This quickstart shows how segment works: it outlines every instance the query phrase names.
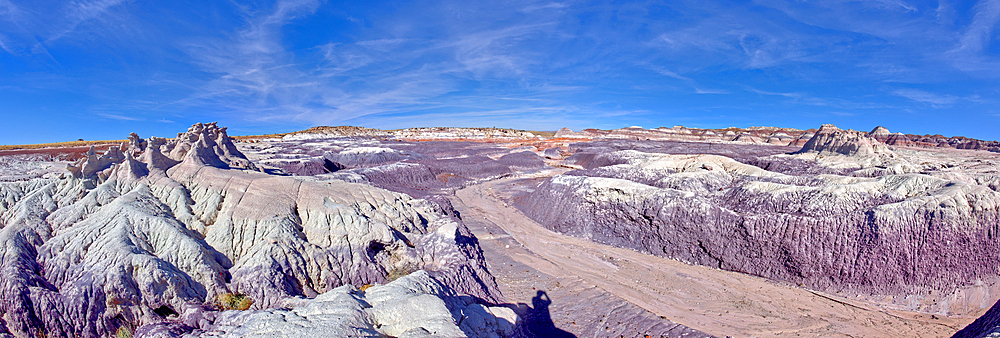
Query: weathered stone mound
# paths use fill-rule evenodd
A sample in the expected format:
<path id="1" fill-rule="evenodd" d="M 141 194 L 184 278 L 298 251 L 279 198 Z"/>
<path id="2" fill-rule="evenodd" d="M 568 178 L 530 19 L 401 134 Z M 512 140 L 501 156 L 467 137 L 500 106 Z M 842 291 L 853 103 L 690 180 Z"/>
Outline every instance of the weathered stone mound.
<path id="1" fill-rule="evenodd" d="M 256 170 L 258 169 L 240 152 L 227 134 L 225 126 L 221 128 L 215 122 L 204 124 L 198 123 L 189 128 L 187 132 L 178 134 L 177 138 L 165 141 L 161 139 L 153 138 L 142 144 L 148 144 L 152 151 L 167 155 L 167 157 L 175 161 L 184 161 L 188 159 L 204 165 L 222 168 L 234 168 Z M 133 151 L 145 151 L 141 146 Z"/>
<path id="2" fill-rule="evenodd" d="M 899 297 L 898 306 L 933 312 L 965 311 L 961 299 L 942 300 L 958 288 L 997 278 L 1000 241 L 993 234 L 1000 229 L 1000 193 L 983 184 L 953 181 L 920 174 L 888 175 L 872 179 L 829 175 L 785 175 L 744 164 L 726 157 L 709 155 L 669 155 L 632 151 L 621 151 L 592 157 L 584 169 L 548 179 L 523 200 L 520 207 L 529 216 L 555 231 L 692 263 L 761 276 L 826 291 Z M 979 300 L 965 300 L 978 305 Z"/>
<path id="3" fill-rule="evenodd" d="M 1000 142 L 994 141 L 986 141 L 958 136 L 950 137 L 946 137 L 939 135 L 908 135 L 900 133 L 892 133 L 886 128 L 879 126 L 867 134 L 883 143 L 894 146 L 920 147 L 927 148 L 947 148 L 977 150 L 984 150 L 994 152 L 1000 152 Z"/>
<path id="4" fill-rule="evenodd" d="M 346 168 L 369 167 L 411 159 L 420 159 L 425 157 L 419 154 L 383 147 L 351 147 L 336 153 L 325 153 L 324 157 L 331 162 L 339 164 Z"/>
<path id="5" fill-rule="evenodd" d="M 893 135 L 886 127 L 878 126 L 868 133 L 868 135 L 877 140 L 884 143 Z"/>
<path id="6" fill-rule="evenodd" d="M 352 316 L 369 320 L 357 331 L 341 325 L 346 331 L 329 333 L 340 337 L 369 328 L 376 334 L 393 335 L 426 331 L 460 336 L 465 328 L 454 314 L 474 306 L 474 299 L 496 302 L 498 294 L 474 239 L 465 227 L 432 203 L 367 185 L 327 179 L 306 180 L 264 174 L 235 147 L 223 129 L 213 124 L 196 124 L 175 140 L 131 138 L 124 153 L 114 147 L 102 156 L 93 152 L 64 179 L 41 179 L 0 184 L 0 331 L 20 336 L 75 337 L 104 337 L 123 327 L 140 327 L 139 331 L 174 336 L 195 330 L 232 335 L 241 322 L 262 329 L 279 309 L 257 316 L 215 311 L 214 302 L 222 294 L 240 294 L 252 300 L 252 309 L 261 310 L 285 307 L 313 309 L 303 299 L 331 292 L 339 299 L 351 296 L 350 285 L 380 284 L 421 269 L 428 272 L 419 284 L 438 291 L 406 296 L 398 292 L 375 301 L 376 286 L 362 302 L 374 307 Z M 386 325 L 409 307 L 441 303 L 441 294 L 472 295 L 462 304 L 445 299 L 446 309 L 437 308 L 400 326 Z M 480 314 L 483 334 L 503 329 L 490 311 Z M 201 313 L 195 322 L 175 322 L 189 313 Z M 328 317 L 318 314 L 309 318 L 321 321 Z"/>
<path id="7" fill-rule="evenodd" d="M 228 311 L 215 314 L 214 325 L 206 329 L 194 329 L 193 335 L 199 337 L 273 337 L 275 332 L 304 337 L 374 337 L 384 336 L 403 337 L 508 337 L 515 334 L 517 317 L 510 308 L 483 306 L 458 295 L 423 271 L 418 271 L 387 284 L 373 286 L 362 291 L 350 285 L 344 285 L 323 293 L 312 299 L 295 299 L 289 309 L 274 309 L 243 311 Z M 145 326 L 136 333 L 140 337 L 152 337 L 179 326 L 198 327 L 200 321 L 206 319 L 206 312 L 193 309 L 173 320 Z M 459 325 L 453 318 L 464 318 Z"/>
<path id="8" fill-rule="evenodd" d="M 802 148 L 799 153 L 814 152 L 821 154 L 835 154 L 851 156 L 874 156 L 882 154 L 891 154 L 891 151 L 882 143 L 867 133 L 851 130 L 842 130 L 831 124 L 824 124 L 806 144 Z"/>
<path id="9" fill-rule="evenodd" d="M 779 162 L 778 168 L 788 164 L 788 159 L 813 161 L 822 166 L 829 168 L 826 172 L 835 173 L 840 172 L 849 173 L 853 176 L 868 177 L 876 177 L 889 174 L 899 174 L 919 172 L 919 168 L 889 149 L 887 145 L 872 135 L 887 135 L 888 131 L 880 127 L 868 133 L 851 130 L 842 130 L 830 124 L 825 124 L 807 141 L 800 150 L 788 156 L 774 156 L 770 159 L 758 159 L 757 162 Z M 813 171 L 809 173 L 820 173 Z"/>
<path id="10" fill-rule="evenodd" d="M 555 132 L 554 137 L 559 138 L 591 138 L 599 136 L 599 134 L 591 132 L 593 129 L 584 130 L 580 132 L 574 132 L 568 128 L 561 128 Z"/>

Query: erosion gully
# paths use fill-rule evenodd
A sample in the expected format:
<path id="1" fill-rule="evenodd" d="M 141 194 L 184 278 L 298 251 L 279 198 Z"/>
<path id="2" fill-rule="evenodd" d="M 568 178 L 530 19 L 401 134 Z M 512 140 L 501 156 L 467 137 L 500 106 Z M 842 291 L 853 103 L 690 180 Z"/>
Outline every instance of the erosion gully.
<path id="1" fill-rule="evenodd" d="M 519 304 L 529 315 L 533 332 L 549 336 L 602 337 L 616 336 L 701 336 L 705 333 L 722 337 L 871 337 L 875 336 L 948 337 L 975 318 L 950 318 L 884 308 L 879 305 L 821 293 L 748 275 L 688 264 L 556 233 L 543 227 L 506 202 L 512 197 L 534 187 L 545 178 L 563 172 L 558 170 L 486 182 L 458 190 L 452 201 L 467 225 L 479 239 L 490 268 L 508 301 Z"/>

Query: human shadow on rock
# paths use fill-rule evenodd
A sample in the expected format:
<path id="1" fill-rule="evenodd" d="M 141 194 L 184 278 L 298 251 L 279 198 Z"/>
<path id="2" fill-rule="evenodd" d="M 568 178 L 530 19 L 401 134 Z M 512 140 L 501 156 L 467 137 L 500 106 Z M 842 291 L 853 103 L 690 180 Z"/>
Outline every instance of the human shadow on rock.
<path id="1" fill-rule="evenodd" d="M 545 291 L 538 290 L 535 297 L 532 298 L 532 305 L 530 306 L 524 303 L 519 303 L 516 310 L 523 319 L 522 326 L 525 332 L 537 337 L 576 338 L 574 334 L 560 329 L 555 326 L 550 314 L 549 307 L 553 302 Z"/>

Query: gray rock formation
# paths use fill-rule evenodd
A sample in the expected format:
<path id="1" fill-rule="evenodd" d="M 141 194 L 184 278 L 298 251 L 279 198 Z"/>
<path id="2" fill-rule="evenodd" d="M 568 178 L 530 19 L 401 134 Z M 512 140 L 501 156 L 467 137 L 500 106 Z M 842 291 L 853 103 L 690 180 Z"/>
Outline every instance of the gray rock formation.
<path id="1" fill-rule="evenodd" d="M 103 180 L 108 178 L 112 166 L 124 160 L 125 156 L 119 148 L 115 147 L 111 147 L 106 150 L 104 154 L 98 155 L 95 150 L 94 146 L 91 146 L 89 151 L 86 153 L 86 157 L 82 158 L 75 163 L 67 166 L 67 170 L 76 178 L 81 178 L 91 180 L 96 179 Z"/>
<path id="2" fill-rule="evenodd" d="M 242 294 L 253 300 L 253 309 L 307 306 L 302 300 L 335 290 L 350 298 L 349 285 L 380 284 L 418 270 L 426 270 L 419 284 L 437 291 L 431 294 L 406 296 L 396 291 L 379 302 L 370 296 L 380 289 L 374 286 L 366 301 L 379 310 L 376 334 L 416 333 L 423 329 L 457 337 L 465 333 L 455 327 L 486 332 L 505 330 L 490 312 L 477 312 L 480 327 L 463 326 L 450 312 L 474 311 L 476 301 L 497 302 L 498 292 L 467 229 L 442 212 L 436 204 L 367 185 L 327 179 L 302 180 L 291 177 L 276 177 L 253 171 L 257 167 L 234 146 L 224 129 L 212 124 L 196 124 L 173 140 L 131 137 L 125 153 L 114 147 L 101 156 L 91 151 L 85 160 L 70 167 L 74 174 L 67 178 L 0 183 L 0 288 L 0 329 L 18 336 L 97 337 L 116 332 L 119 327 L 141 327 L 152 336 L 163 334 L 174 336 L 195 330 L 224 332 L 248 316 L 215 312 L 212 306 L 217 295 L 229 293 Z M 444 313 L 438 311 L 396 326 L 385 326 L 406 307 L 446 304 Z M 165 317 L 196 311 L 201 322 L 164 324 Z M 466 295 L 462 303 L 437 299 L 445 294 L 453 298 Z M 338 337 L 355 331 L 334 332 Z"/>
<path id="3" fill-rule="evenodd" d="M 992 234 L 1000 229 L 1000 193 L 986 185 L 943 179 L 921 174 L 887 175 L 871 179 L 828 175 L 789 176 L 763 170 L 720 156 L 698 155 L 669 155 L 630 151 L 620 151 L 597 156 L 585 163 L 586 170 L 571 172 L 547 180 L 519 203 L 526 214 L 552 230 L 642 252 L 803 285 L 815 289 L 859 295 L 899 297 L 898 305 L 915 310 L 945 313 L 962 308 L 961 301 L 944 299 L 958 288 L 997 278 L 1000 243 Z M 858 150 L 857 146 L 825 141 L 813 143 L 839 150 Z M 829 137 L 829 127 L 816 137 Z"/>
<path id="4" fill-rule="evenodd" d="M 868 133 L 868 136 L 870 136 L 881 142 L 886 143 L 889 138 L 892 134 L 886 127 L 878 126 Z"/>
<path id="5" fill-rule="evenodd" d="M 556 131 L 554 138 L 589 138 L 597 136 L 596 134 L 585 131 L 578 132 L 574 132 L 570 129 L 565 127 Z"/>
<path id="6" fill-rule="evenodd" d="M 887 145 L 872 136 L 874 134 L 884 135 L 888 133 L 877 128 L 870 133 L 866 133 L 852 130 L 842 130 L 830 124 L 825 124 L 816 133 L 801 149 L 793 154 L 793 158 L 815 161 L 826 167 L 841 169 L 850 169 L 852 176 L 875 177 L 888 174 L 901 174 L 919 172 L 919 168 L 889 149 Z"/>
<path id="7" fill-rule="evenodd" d="M 192 335 L 200 337 L 273 337 L 276 332 L 312 337 L 379 337 L 385 335 L 397 337 L 506 337 L 514 334 L 516 318 L 512 309 L 501 307 L 489 307 L 476 304 L 467 304 L 422 270 L 386 284 L 373 286 L 362 291 L 350 285 L 344 285 L 323 293 L 312 299 L 298 299 L 290 309 L 275 309 L 244 311 L 228 311 L 220 313 L 208 330 L 196 330 Z M 196 312 L 180 317 L 179 324 L 195 327 L 202 316 Z M 153 324 L 137 333 L 141 337 L 150 337 L 160 325 Z"/>
<path id="8" fill-rule="evenodd" d="M 842 130 L 831 124 L 824 124 L 816 133 L 802 148 L 799 152 L 815 152 L 821 154 L 835 154 L 851 156 L 873 156 L 881 154 L 890 154 L 891 152 L 886 145 L 880 142 L 866 133 L 850 130 Z"/>
<path id="9" fill-rule="evenodd" d="M 749 133 L 741 133 L 731 140 L 731 141 L 735 142 L 748 143 L 755 144 L 764 143 L 761 139 Z"/>

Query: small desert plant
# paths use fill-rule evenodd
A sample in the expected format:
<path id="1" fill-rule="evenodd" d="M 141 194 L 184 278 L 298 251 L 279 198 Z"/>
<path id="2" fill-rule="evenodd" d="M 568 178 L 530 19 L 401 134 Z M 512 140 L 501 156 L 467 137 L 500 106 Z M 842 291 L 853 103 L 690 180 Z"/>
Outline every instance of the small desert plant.
<path id="1" fill-rule="evenodd" d="M 243 311 L 249 309 L 253 302 L 253 300 L 247 296 L 240 294 L 225 293 L 217 295 L 216 299 L 216 303 L 219 308 L 223 310 L 238 310 Z"/>
<path id="2" fill-rule="evenodd" d="M 420 269 L 410 264 L 404 264 L 406 265 L 394 267 L 388 274 L 386 278 L 388 282 L 396 281 L 395 280 L 408 275 Z"/>
<path id="3" fill-rule="evenodd" d="M 131 329 L 130 329 L 126 326 L 122 326 L 120 327 L 119 327 L 115 334 L 114 338 L 133 338 L 133 334 Z"/>

